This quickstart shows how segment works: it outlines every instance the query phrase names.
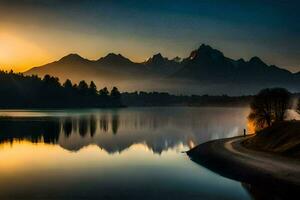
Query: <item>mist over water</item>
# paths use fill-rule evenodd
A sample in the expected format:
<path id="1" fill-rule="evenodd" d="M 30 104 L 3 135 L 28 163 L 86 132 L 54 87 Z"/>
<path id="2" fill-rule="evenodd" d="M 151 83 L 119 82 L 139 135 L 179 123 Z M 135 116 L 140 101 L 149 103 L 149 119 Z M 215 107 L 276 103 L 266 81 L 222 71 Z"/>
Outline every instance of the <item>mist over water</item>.
<path id="1" fill-rule="evenodd" d="M 143 108 L 80 110 L 62 110 L 54 111 L 38 110 L 16 111 L 2 111 L 0 122 L 0 192 L 0 198 L 12 197 L 17 198 L 68 199 L 81 198 L 142 199 L 175 198 L 202 199 L 250 199 L 249 194 L 240 183 L 217 175 L 193 162 L 182 152 L 188 150 L 198 144 L 214 139 L 230 137 L 243 134 L 243 130 L 246 126 L 249 108 L 227 108 L 157 107 L 155 108 Z M 25 184 L 26 180 L 30 180 L 30 184 Z"/>
<path id="2" fill-rule="evenodd" d="M 106 110 L 91 110 L 79 111 L 75 110 L 65 111 L 5 111 L 1 114 L 7 117 L 0 121 L 1 141 L 17 139 L 44 142 L 45 138 L 53 143 L 58 144 L 64 148 L 71 151 L 77 151 L 84 147 L 92 144 L 96 145 L 110 153 L 121 152 L 135 144 L 142 144 L 155 153 L 159 154 L 170 149 L 180 147 L 179 150 L 187 150 L 194 145 L 205 142 L 209 140 L 235 136 L 243 134 L 243 130 L 247 125 L 247 118 L 248 108 L 242 108 L 165 108 L 160 107 L 156 108 L 137 108 Z M 11 121 L 10 117 L 17 118 Z"/>

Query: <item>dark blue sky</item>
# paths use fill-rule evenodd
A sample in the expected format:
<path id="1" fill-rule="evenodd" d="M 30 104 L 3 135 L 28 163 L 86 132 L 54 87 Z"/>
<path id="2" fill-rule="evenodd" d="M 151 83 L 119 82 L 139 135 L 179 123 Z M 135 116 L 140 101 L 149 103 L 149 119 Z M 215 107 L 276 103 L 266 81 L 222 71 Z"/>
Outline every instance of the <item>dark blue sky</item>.
<path id="1" fill-rule="evenodd" d="M 26 0 L 20 1 L 12 0 L 0 1 L 0 15 L 2 19 L 0 23 L 0 31 L 6 31 L 34 44 L 39 49 L 46 52 L 44 58 L 40 62 L 59 58 L 66 53 L 77 52 L 88 58 L 97 58 L 109 52 L 121 53 L 135 61 L 143 61 L 153 54 L 159 52 L 166 56 L 171 57 L 179 56 L 184 57 L 188 55 L 190 51 L 196 48 L 203 42 L 223 51 L 226 56 L 234 58 L 243 58 L 248 59 L 253 56 L 258 56 L 270 64 L 275 64 L 296 71 L 300 71 L 300 32 L 299 1 L 277 1 L 263 0 L 259 1 L 215 0 L 206 1 L 186 0 L 173 1 L 169 0 L 162 1 L 154 0 L 133 0 L 105 1 L 87 0 L 83 1 L 53 0 Z"/>

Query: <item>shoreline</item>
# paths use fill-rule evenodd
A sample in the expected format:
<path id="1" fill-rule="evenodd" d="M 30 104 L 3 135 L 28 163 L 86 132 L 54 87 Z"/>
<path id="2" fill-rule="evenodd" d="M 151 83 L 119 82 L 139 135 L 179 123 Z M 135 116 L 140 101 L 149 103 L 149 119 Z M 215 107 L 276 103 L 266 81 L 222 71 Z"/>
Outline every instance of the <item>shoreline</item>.
<path id="1" fill-rule="evenodd" d="M 240 136 L 232 138 L 215 140 L 201 144 L 186 152 L 190 159 L 195 162 L 222 176 L 242 182 L 263 188 L 267 188 L 284 196 L 293 193 L 300 194 L 300 159 L 294 159 L 271 153 L 249 149 L 241 145 L 243 141 L 252 136 Z"/>

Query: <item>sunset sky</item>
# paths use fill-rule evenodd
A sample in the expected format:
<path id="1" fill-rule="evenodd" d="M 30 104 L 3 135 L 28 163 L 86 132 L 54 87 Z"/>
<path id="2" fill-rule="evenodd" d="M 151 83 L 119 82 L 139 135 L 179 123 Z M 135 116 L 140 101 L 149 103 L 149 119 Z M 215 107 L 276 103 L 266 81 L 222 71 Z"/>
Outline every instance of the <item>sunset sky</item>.
<path id="1" fill-rule="evenodd" d="M 198 47 L 201 43 L 205 43 L 223 51 L 226 56 L 234 58 L 241 58 L 248 59 L 255 55 L 260 57 L 269 64 L 274 64 L 295 71 L 300 71 L 300 32 L 299 1 L 283 1 L 263 0 L 259 1 L 215 0 L 206 1 L 194 0 L 167 0 L 163 1 L 153 0 L 125 0 L 115 1 L 87 0 L 83 1 L 79 0 L 68 1 L 62 0 L 0 0 L 0 69 L 13 69 L 17 71 L 23 71 L 35 66 L 41 65 L 58 59 L 69 53 L 77 53 L 84 57 L 91 59 L 96 59 L 110 52 L 120 53 L 134 61 L 143 61 L 155 53 L 161 52 L 164 56 L 173 57 L 177 56 L 184 57 L 188 55 L 190 51 Z"/>

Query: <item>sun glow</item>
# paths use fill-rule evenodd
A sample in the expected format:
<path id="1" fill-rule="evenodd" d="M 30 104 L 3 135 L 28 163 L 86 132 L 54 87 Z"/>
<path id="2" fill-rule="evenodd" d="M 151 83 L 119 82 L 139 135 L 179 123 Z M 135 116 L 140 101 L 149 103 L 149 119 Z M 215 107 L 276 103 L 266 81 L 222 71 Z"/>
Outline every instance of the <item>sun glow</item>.
<path id="1" fill-rule="evenodd" d="M 37 65 L 46 61 L 48 57 L 48 53 L 43 50 L 33 42 L 19 36 L 13 33 L 4 32 L 0 32 L 0 70 L 8 70 L 12 69 L 15 71 L 22 71 L 26 70 L 31 67 Z"/>

